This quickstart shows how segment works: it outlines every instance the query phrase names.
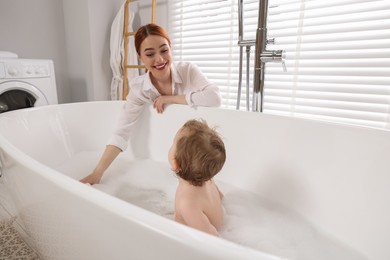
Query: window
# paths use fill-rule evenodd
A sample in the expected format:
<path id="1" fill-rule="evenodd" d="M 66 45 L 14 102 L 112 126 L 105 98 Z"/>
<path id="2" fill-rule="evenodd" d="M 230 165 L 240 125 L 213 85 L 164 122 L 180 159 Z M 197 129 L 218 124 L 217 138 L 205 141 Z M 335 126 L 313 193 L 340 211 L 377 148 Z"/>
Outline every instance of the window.
<path id="1" fill-rule="evenodd" d="M 268 45 L 267 49 L 282 49 L 286 51 L 287 72 L 284 72 L 279 63 L 266 63 L 264 90 L 264 113 L 310 118 L 390 129 L 390 2 L 385 0 L 269 0 L 268 19 L 268 38 L 275 38 L 275 45 Z M 236 109 L 238 89 L 239 69 L 238 22 L 238 2 L 229 0 L 199 1 L 183 1 L 169 0 L 171 12 L 169 16 L 169 29 L 172 39 L 174 60 L 192 61 L 197 64 L 207 76 L 221 87 L 224 108 Z M 244 0 L 244 39 L 254 39 L 257 26 L 258 1 Z M 242 94 L 239 109 L 246 109 L 246 51 L 244 47 Z M 254 47 L 250 50 L 249 73 L 250 77 L 248 82 L 252 91 L 254 56 Z"/>

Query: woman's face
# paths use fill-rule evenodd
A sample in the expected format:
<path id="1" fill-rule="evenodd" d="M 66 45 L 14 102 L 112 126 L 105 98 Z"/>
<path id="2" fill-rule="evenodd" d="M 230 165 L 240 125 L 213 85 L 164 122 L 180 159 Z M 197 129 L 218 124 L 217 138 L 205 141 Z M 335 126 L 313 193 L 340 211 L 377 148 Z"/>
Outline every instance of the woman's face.
<path id="1" fill-rule="evenodd" d="M 156 79 L 163 78 L 170 75 L 170 66 L 172 57 L 171 56 L 171 50 L 168 41 L 163 37 L 155 35 L 150 35 L 141 43 L 140 50 L 140 55 L 139 57 L 145 66 L 148 71 L 153 74 Z"/>

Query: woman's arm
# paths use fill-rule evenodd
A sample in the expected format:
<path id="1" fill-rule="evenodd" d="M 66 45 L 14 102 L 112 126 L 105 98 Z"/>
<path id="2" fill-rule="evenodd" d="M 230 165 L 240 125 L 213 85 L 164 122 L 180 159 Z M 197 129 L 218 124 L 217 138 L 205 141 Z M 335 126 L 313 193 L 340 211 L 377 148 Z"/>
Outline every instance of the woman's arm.
<path id="1" fill-rule="evenodd" d="M 119 118 L 117 127 L 111 136 L 101 158 L 100 159 L 95 169 L 89 175 L 79 181 L 84 183 L 88 183 L 92 185 L 100 182 L 103 175 L 106 170 L 121 152 L 127 149 L 129 139 L 133 128 L 135 123 L 139 117 L 142 111 L 142 109 L 146 101 L 134 95 L 133 91 L 131 90 L 127 98 L 127 100 L 122 110 Z"/>
<path id="2" fill-rule="evenodd" d="M 170 96 L 166 95 L 162 95 L 158 97 L 153 101 L 153 107 L 158 111 L 156 112 L 161 113 L 165 110 L 164 109 L 165 104 L 182 104 L 186 105 L 187 103 L 186 98 L 185 100 L 185 95 Z"/>
<path id="3" fill-rule="evenodd" d="M 189 63 L 188 70 L 185 77 L 183 76 L 181 77 L 186 78 L 186 91 L 185 95 L 186 101 L 190 106 L 220 107 L 221 106 L 222 100 L 219 88 L 216 84 L 210 81 L 201 71 L 195 64 Z"/>
<path id="4" fill-rule="evenodd" d="M 185 98 L 190 106 L 196 106 L 215 107 L 220 107 L 222 102 L 222 100 L 220 95 L 219 88 L 215 85 L 208 85 L 203 89 L 186 94 Z"/>
<path id="5" fill-rule="evenodd" d="M 80 180 L 83 183 L 87 183 L 91 184 L 91 185 L 100 183 L 100 181 L 103 175 L 106 170 L 111 164 L 119 154 L 122 150 L 115 146 L 111 145 L 107 145 L 105 149 L 101 158 L 96 167 L 91 174 Z"/>

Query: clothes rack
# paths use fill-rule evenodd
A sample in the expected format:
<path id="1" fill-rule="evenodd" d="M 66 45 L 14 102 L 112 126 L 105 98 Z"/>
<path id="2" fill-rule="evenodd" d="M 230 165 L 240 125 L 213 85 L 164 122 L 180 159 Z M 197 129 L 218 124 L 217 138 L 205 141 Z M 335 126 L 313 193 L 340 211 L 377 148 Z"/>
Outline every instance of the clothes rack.
<path id="1" fill-rule="evenodd" d="M 123 36 L 124 42 L 124 51 L 123 72 L 123 92 L 122 99 L 125 100 L 127 96 L 129 90 L 128 89 L 128 75 L 127 70 L 130 69 L 145 69 L 145 65 L 132 64 L 128 64 L 128 52 L 129 54 L 128 45 L 129 37 L 135 36 L 136 32 L 132 31 L 130 33 L 129 28 L 129 12 L 128 7 L 131 2 L 135 2 L 139 0 L 126 0 L 124 11 L 124 29 L 123 33 L 124 37 Z M 152 0 L 152 23 L 155 23 L 156 19 L 156 0 Z"/>

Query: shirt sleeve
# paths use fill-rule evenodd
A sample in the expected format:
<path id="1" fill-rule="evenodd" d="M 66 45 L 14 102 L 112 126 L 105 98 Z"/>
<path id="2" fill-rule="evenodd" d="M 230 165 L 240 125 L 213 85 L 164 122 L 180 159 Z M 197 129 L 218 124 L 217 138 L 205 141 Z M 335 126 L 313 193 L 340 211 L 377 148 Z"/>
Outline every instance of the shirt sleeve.
<path id="1" fill-rule="evenodd" d="M 109 140 L 107 144 L 116 146 L 123 151 L 127 149 L 129 139 L 135 124 L 142 112 L 143 107 L 146 102 L 146 100 L 139 98 L 130 90 L 125 103 L 122 109 L 121 114 L 119 118 L 117 126 L 115 130 Z"/>
<path id="2" fill-rule="evenodd" d="M 221 97 L 219 87 L 215 84 L 210 81 L 200 70 L 195 64 L 191 64 L 188 71 L 186 76 L 187 76 L 188 83 L 190 87 L 190 91 L 185 94 L 186 102 L 192 107 L 200 106 L 213 107 L 219 107 L 221 104 Z"/>

